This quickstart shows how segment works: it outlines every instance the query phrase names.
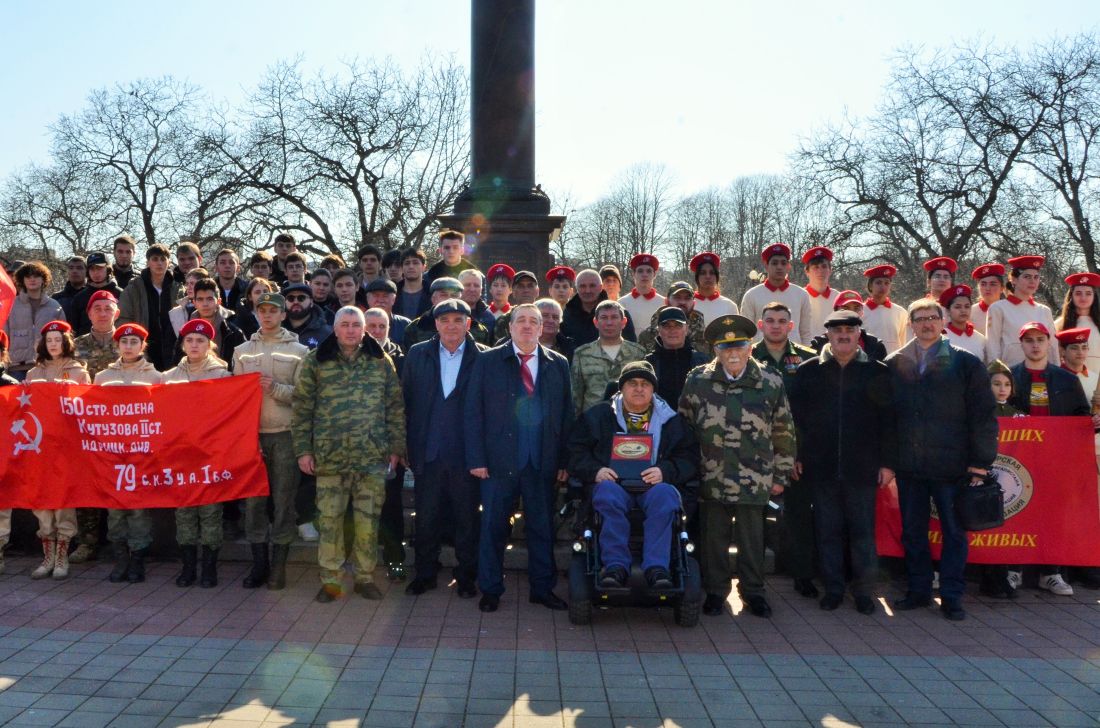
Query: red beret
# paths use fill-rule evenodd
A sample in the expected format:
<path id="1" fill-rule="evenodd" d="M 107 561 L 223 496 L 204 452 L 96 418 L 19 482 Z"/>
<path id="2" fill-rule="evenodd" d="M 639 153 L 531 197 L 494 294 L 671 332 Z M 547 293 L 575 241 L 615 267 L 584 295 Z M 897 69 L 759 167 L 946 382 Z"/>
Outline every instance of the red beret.
<path id="1" fill-rule="evenodd" d="M 792 256 L 790 247 L 784 243 L 773 243 L 762 250 L 761 257 L 765 264 L 769 262 L 772 257 L 779 256 L 784 256 L 789 260 Z"/>
<path id="2" fill-rule="evenodd" d="M 694 256 L 689 263 L 689 269 L 694 274 L 702 264 L 707 263 L 713 265 L 716 270 L 720 267 L 720 259 L 718 255 L 712 252 L 703 252 Z"/>
<path id="3" fill-rule="evenodd" d="M 1076 328 L 1068 329 L 1055 333 L 1060 345 L 1065 345 L 1088 342 L 1090 332 L 1090 328 Z"/>
<path id="4" fill-rule="evenodd" d="M 952 274 L 957 271 L 958 265 L 956 261 L 949 257 L 938 257 L 927 261 L 923 265 L 924 271 L 931 272 L 941 270 L 945 270 Z"/>
<path id="5" fill-rule="evenodd" d="M 1042 267 L 1045 261 L 1044 256 L 1034 255 L 1026 255 L 1009 258 L 1007 262 L 1010 268 L 1018 270 L 1027 269 L 1038 269 Z"/>
<path id="6" fill-rule="evenodd" d="M 833 251 L 824 246 L 814 246 L 807 250 L 802 256 L 801 260 L 803 264 L 808 264 L 815 259 L 820 259 L 822 258 L 829 261 L 832 261 L 834 256 Z"/>
<path id="7" fill-rule="evenodd" d="M 1005 274 L 1005 269 L 1003 265 L 998 263 L 986 263 L 976 268 L 972 273 L 972 279 L 979 280 L 986 277 L 995 276 L 1003 277 Z"/>
<path id="8" fill-rule="evenodd" d="M 865 270 L 863 274 L 866 277 L 871 279 L 884 277 L 888 278 L 892 278 L 896 275 L 897 270 L 894 266 L 887 264 L 883 264 Z"/>
<path id="9" fill-rule="evenodd" d="M 659 262 L 655 255 L 645 253 L 641 253 L 634 256 L 630 261 L 629 266 L 632 270 L 643 265 L 652 267 L 656 271 L 659 267 Z"/>
<path id="10" fill-rule="evenodd" d="M 116 329 L 113 335 L 113 340 L 117 343 L 123 336 L 137 336 L 143 341 L 147 340 L 148 336 L 148 331 L 143 327 L 137 324 L 126 324 Z"/>
<path id="11" fill-rule="evenodd" d="M 949 307 L 955 298 L 962 297 L 971 298 L 972 290 L 968 285 L 958 285 L 944 291 L 939 298 L 939 304 L 945 308 Z"/>
<path id="12" fill-rule="evenodd" d="M 838 310 L 848 303 L 855 302 L 863 303 L 863 298 L 858 292 L 851 290 L 846 290 L 839 293 L 833 304 L 834 311 Z"/>
<path id="13" fill-rule="evenodd" d="M 1081 285 L 1086 285 L 1094 287 L 1100 287 L 1100 274 L 1088 272 L 1084 273 L 1077 273 L 1069 275 L 1065 279 L 1065 283 L 1070 286 Z"/>
<path id="14" fill-rule="evenodd" d="M 505 277 L 511 284 L 515 276 L 515 271 L 510 265 L 499 263 L 490 267 L 486 275 L 486 279 L 491 283 L 496 278 L 500 276 Z"/>
<path id="15" fill-rule="evenodd" d="M 54 320 L 45 324 L 40 330 L 40 334 L 44 336 L 47 332 L 57 332 L 64 333 L 72 331 L 72 326 L 64 320 Z"/>
<path id="16" fill-rule="evenodd" d="M 1022 339 L 1026 333 L 1037 331 L 1049 337 L 1050 333 L 1046 326 L 1040 322 L 1033 321 L 1024 324 L 1019 330 L 1018 334 L 1018 338 Z"/>
<path id="17" fill-rule="evenodd" d="M 575 281 L 576 273 L 573 269 L 567 266 L 559 266 L 552 267 L 545 275 L 545 280 L 549 283 L 559 279 L 566 279 L 571 283 Z"/>
<path id="18" fill-rule="evenodd" d="M 86 306 L 86 311 L 90 310 L 93 304 L 99 301 L 104 300 L 108 301 L 117 305 L 118 302 L 116 297 L 108 290 L 98 290 L 91 295 Z"/>
<path id="19" fill-rule="evenodd" d="M 198 318 L 193 318 L 185 323 L 181 328 L 179 334 L 179 338 L 182 339 L 188 335 L 193 333 L 202 335 L 210 339 L 215 339 L 215 331 L 213 325 L 204 319 Z"/>

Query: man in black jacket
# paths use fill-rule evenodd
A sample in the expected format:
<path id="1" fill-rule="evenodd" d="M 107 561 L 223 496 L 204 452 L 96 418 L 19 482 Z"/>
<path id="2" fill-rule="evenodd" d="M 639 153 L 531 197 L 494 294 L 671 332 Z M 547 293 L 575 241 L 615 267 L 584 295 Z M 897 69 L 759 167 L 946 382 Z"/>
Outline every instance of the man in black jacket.
<path id="1" fill-rule="evenodd" d="M 99 290 L 109 291 L 117 300 L 122 294 L 122 290 L 111 277 L 111 269 L 103 252 L 90 252 L 87 257 L 87 270 L 88 280 L 87 285 L 74 297 L 72 305 L 72 317 L 67 320 L 73 325 L 74 333 L 79 336 L 88 333 L 91 329 L 91 322 L 87 313 L 88 303 L 92 295 Z"/>
<path id="2" fill-rule="evenodd" d="M 656 394 L 667 403 L 678 403 L 688 372 L 709 362 L 711 358 L 688 345 L 688 319 L 684 311 L 674 306 L 667 306 L 659 311 L 657 317 L 657 333 L 654 350 L 645 356 L 645 361 L 652 365 L 657 380 Z"/>
<path id="3" fill-rule="evenodd" d="M 872 361 L 884 361 L 887 355 L 885 345 L 876 337 L 861 329 L 858 344 Z M 864 305 L 862 297 L 857 291 L 845 290 L 838 295 L 833 305 L 833 311 L 847 310 L 855 313 L 862 318 Z M 822 334 L 815 336 L 808 345 L 816 352 L 820 352 L 822 348 L 828 341 L 826 334 Z"/>
<path id="4" fill-rule="evenodd" d="M 820 607 L 831 612 L 841 604 L 845 588 L 845 536 L 847 532 L 852 575 L 851 588 L 859 613 L 872 615 L 876 609 L 871 594 L 876 574 L 875 516 L 876 486 L 884 486 L 893 481 L 897 447 L 889 370 L 883 363 L 872 361 L 858 344 L 862 321 L 853 311 L 833 312 L 824 323 L 828 340 L 819 355 L 801 364 L 786 388 L 798 434 L 798 456 L 794 469 L 799 481 L 791 490 L 806 489 L 812 494 L 814 522 L 825 592 Z"/>
<path id="5" fill-rule="evenodd" d="M 587 410 L 578 421 L 570 440 L 569 472 L 584 482 L 595 484 L 592 491 L 593 506 L 603 519 L 600 533 L 601 559 L 604 565 L 600 575 L 601 585 L 607 588 L 620 588 L 626 585 L 632 561 L 628 546 L 630 528 L 627 513 L 635 502 L 645 514 L 642 568 L 649 586 L 660 589 L 672 588 L 672 581 L 668 569 L 674 516 L 681 504 L 680 492 L 698 473 L 700 455 L 694 435 L 681 416 L 661 398 L 653 396 L 658 378 L 647 361 L 625 364 L 619 378 L 619 393 Z M 649 435 L 652 439 L 649 467 L 641 471 L 642 483 L 630 486 L 621 481 L 612 461 L 613 438 L 618 434 Z"/>
<path id="6" fill-rule="evenodd" d="M 908 594 L 893 603 L 896 610 L 906 611 L 932 604 L 932 568 L 928 532 L 931 499 L 935 501 L 942 528 L 943 542 L 940 565 L 941 610 L 947 619 L 960 620 L 966 618 L 961 602 L 965 587 L 964 574 L 967 552 L 967 533 L 962 530 L 955 514 L 955 501 L 964 486 L 981 483 L 996 457 L 998 429 L 989 375 L 978 357 L 952 346 L 942 335 L 945 314 L 937 301 L 927 298 L 913 302 L 908 309 L 908 316 L 915 338 L 885 360 L 891 372 L 898 439 L 897 480 L 903 532 L 902 538 L 908 575 Z"/>
<path id="7" fill-rule="evenodd" d="M 598 338 L 598 333 L 595 323 L 595 309 L 598 304 L 609 299 L 602 286 L 602 281 L 598 272 L 592 269 L 579 271 L 576 278 L 576 293 L 565 306 L 561 327 L 561 332 L 573 340 L 575 346 L 579 347 Z M 636 341 L 637 337 L 633 322 L 627 312 L 627 322 L 623 332 L 623 338 L 629 341 Z"/>

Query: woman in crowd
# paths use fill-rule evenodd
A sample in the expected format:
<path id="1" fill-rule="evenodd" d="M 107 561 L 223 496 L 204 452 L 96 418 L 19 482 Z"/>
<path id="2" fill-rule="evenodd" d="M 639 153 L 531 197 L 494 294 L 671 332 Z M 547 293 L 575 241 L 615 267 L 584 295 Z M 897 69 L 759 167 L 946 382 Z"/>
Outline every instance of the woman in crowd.
<path id="1" fill-rule="evenodd" d="M 1020 342 L 1019 332 L 1024 323 L 1039 322 L 1045 325 L 1048 331 L 1054 331 L 1054 322 L 1050 308 L 1034 300 L 1041 283 L 1040 271 L 1046 259 L 1041 255 L 1024 255 L 1007 260 L 1010 270 L 1008 287 L 1010 292 L 1005 298 L 992 304 L 987 315 L 987 361 L 1002 360 L 1009 368 L 1024 361 L 1024 357 Z M 1051 337 L 1049 356 L 1051 363 L 1057 365 L 1059 361 L 1055 339 Z"/>
<path id="2" fill-rule="evenodd" d="M 257 277 L 250 280 L 245 289 L 241 310 L 231 318 L 231 322 L 239 328 L 244 335 L 246 341 L 259 330 L 259 323 L 255 313 L 256 302 L 262 293 L 279 291 L 277 286 L 267 279 L 261 277 Z"/>
<path id="3" fill-rule="evenodd" d="M 1064 298 L 1060 316 L 1055 320 L 1055 330 L 1059 332 L 1076 328 L 1085 328 L 1090 329 L 1088 351 L 1085 361 L 1085 369 L 1089 372 L 1100 372 L 1100 305 L 1100 299 L 1097 295 L 1097 289 L 1100 285 L 1100 273 L 1074 273 L 1064 279 L 1069 287 Z M 1096 388 L 1085 392 L 1086 396 L 1094 405 L 1098 403 Z"/>
<path id="4" fill-rule="evenodd" d="M 210 277 L 209 272 L 200 266 L 188 272 L 184 277 L 185 293 L 177 302 L 176 306 L 169 311 L 169 318 L 177 337 L 181 328 L 190 318 L 194 311 L 192 300 L 194 293 L 194 285 L 199 280 Z"/>
<path id="5" fill-rule="evenodd" d="M 13 277 L 17 292 L 4 328 L 9 337 L 9 353 L 10 363 L 7 368 L 7 373 L 18 381 L 23 381 L 27 372 L 34 366 L 35 355 L 41 327 L 52 320 L 65 320 L 61 304 L 45 294 L 50 285 L 52 278 L 49 268 L 39 261 L 33 261 L 24 264 L 17 269 Z"/>

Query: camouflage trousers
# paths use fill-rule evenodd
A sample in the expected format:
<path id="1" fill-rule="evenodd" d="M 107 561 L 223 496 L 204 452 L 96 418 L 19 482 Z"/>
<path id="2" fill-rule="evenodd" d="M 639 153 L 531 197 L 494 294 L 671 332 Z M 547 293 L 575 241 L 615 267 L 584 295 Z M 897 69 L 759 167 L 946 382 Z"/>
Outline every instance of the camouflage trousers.
<path id="1" fill-rule="evenodd" d="M 93 548 L 98 545 L 101 519 L 103 509 L 97 508 L 76 508 L 77 529 L 78 536 L 80 543 Z"/>
<path id="2" fill-rule="evenodd" d="M 176 540 L 179 545 L 200 545 L 207 546 L 213 549 L 218 549 L 222 546 L 223 538 L 223 528 L 222 523 L 223 503 L 217 503 L 200 506 L 177 508 L 175 512 Z"/>
<path id="3" fill-rule="evenodd" d="M 318 559 L 322 584 L 340 587 L 342 580 L 342 568 L 345 561 L 345 515 L 350 500 L 353 512 L 354 538 L 351 554 L 357 583 L 371 583 L 377 562 L 377 535 L 378 521 L 384 498 L 384 468 L 380 465 L 376 470 L 366 473 L 356 473 L 331 476 L 317 476 L 318 539 Z"/>
<path id="4" fill-rule="evenodd" d="M 130 509 L 126 510 L 108 509 L 108 539 L 113 543 L 126 542 L 132 552 L 147 548 L 152 543 L 152 514 L 146 509 Z"/>
<path id="5" fill-rule="evenodd" d="M 260 446 L 268 475 L 270 495 L 246 499 L 245 512 L 245 529 L 247 541 L 254 544 L 267 543 L 270 526 L 272 543 L 280 545 L 290 545 L 297 537 L 295 502 L 302 476 L 294 452 L 291 433 L 287 431 L 272 433 L 260 433 Z M 273 517 L 269 519 L 269 501 Z"/>
<path id="6" fill-rule="evenodd" d="M 7 544 L 10 536 L 11 526 L 11 509 L 0 509 L 0 549 L 3 549 Z"/>

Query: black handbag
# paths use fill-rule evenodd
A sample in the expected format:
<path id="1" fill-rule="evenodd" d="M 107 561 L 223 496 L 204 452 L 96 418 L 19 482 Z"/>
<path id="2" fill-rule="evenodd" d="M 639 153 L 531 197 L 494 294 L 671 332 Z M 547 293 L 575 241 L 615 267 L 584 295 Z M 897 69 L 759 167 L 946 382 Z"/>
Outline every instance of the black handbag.
<path id="1" fill-rule="evenodd" d="M 967 475 L 962 488 L 955 502 L 956 515 L 962 529 L 966 531 L 979 531 L 1001 527 L 1005 521 L 1003 491 L 995 475 L 991 472 L 984 477 L 982 484 L 970 485 L 971 476 Z"/>

